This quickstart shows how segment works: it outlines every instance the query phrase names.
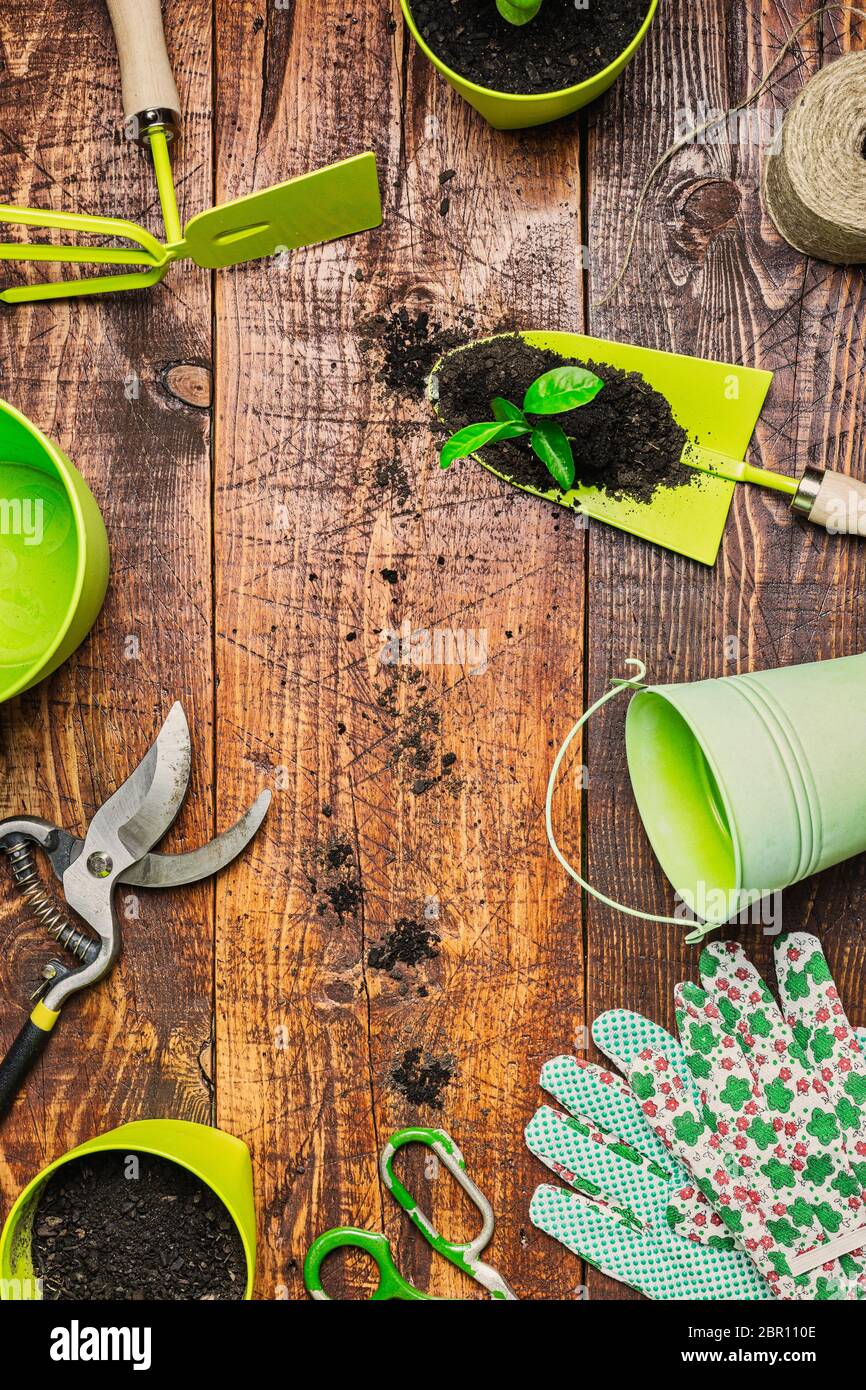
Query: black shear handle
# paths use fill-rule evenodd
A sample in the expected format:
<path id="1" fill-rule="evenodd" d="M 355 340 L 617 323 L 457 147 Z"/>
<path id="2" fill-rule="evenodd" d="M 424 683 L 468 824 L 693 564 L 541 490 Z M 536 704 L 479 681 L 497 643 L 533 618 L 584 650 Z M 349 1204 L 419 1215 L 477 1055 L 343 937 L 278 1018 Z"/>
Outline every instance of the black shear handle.
<path id="1" fill-rule="evenodd" d="M 51 1023 L 49 1011 L 43 1009 L 39 1022 L 45 1021 L 49 1026 L 43 1027 L 33 1020 L 33 1015 L 26 1021 L 0 1065 L 0 1120 L 7 1114 L 24 1081 L 43 1052 L 51 1033 Z M 39 1005 L 34 1013 L 38 1014 Z"/>

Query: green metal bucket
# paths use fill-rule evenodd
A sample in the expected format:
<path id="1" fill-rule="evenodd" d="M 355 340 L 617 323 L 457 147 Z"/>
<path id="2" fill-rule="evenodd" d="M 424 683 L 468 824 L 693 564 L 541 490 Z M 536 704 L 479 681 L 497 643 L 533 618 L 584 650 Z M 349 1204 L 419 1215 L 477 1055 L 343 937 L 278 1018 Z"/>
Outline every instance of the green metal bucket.
<path id="1" fill-rule="evenodd" d="M 104 522 L 89 488 L 64 453 L 12 406 L 0 401 L 0 702 L 8 700 L 42 680 L 66 660 L 86 636 L 102 606 L 108 581 L 109 553 Z"/>
<path id="2" fill-rule="evenodd" d="M 234 1221 L 243 1244 L 247 1266 L 246 1300 L 252 1299 L 256 1257 L 256 1226 L 251 1159 L 246 1144 L 223 1131 L 186 1121 L 161 1119 L 133 1122 L 103 1134 L 70 1151 L 41 1171 L 20 1194 L 6 1221 L 0 1239 L 0 1301 L 35 1301 L 40 1297 L 31 1257 L 31 1236 L 41 1190 L 50 1176 L 60 1167 L 76 1159 L 99 1152 L 145 1153 L 173 1162 L 188 1170 L 214 1191 Z"/>
<path id="3" fill-rule="evenodd" d="M 626 749 L 632 786 L 645 830 L 662 868 L 684 902 L 706 922 L 721 925 L 762 898 L 866 850 L 866 653 L 856 656 L 686 684 L 653 686 L 639 691 L 630 702 L 626 722 Z"/>
<path id="4" fill-rule="evenodd" d="M 613 62 L 590 78 L 566 89 L 537 95 L 521 95 L 505 93 L 479 86 L 456 73 L 440 60 L 423 39 L 411 14 L 410 0 L 401 0 L 401 7 L 408 27 L 417 45 L 448 83 L 495 128 L 507 130 L 539 126 L 569 115 L 592 102 L 609 88 L 634 56 L 646 36 L 656 12 L 659 0 L 651 0 L 646 18 L 631 43 Z"/>

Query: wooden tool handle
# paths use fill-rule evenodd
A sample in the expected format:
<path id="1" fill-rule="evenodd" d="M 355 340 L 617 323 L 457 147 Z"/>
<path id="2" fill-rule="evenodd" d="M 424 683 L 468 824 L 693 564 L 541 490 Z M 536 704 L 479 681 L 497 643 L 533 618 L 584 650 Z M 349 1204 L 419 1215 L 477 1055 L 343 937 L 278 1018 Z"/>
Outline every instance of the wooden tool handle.
<path id="1" fill-rule="evenodd" d="M 128 121 L 147 111 L 165 111 L 173 114 L 177 124 L 180 113 L 180 102 L 167 51 L 161 11 L 160 0 L 106 0 L 114 32 L 120 62 L 124 115 Z"/>
<path id="2" fill-rule="evenodd" d="M 796 512 L 814 523 L 823 527 L 831 534 L 849 534 L 866 537 L 866 483 L 836 471 L 807 468 L 791 505 Z"/>

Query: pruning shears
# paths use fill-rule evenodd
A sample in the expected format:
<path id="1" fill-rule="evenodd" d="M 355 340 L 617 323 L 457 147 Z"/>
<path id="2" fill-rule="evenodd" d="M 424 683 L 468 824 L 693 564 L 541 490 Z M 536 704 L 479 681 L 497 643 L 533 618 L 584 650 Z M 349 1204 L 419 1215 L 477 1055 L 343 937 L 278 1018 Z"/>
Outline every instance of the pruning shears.
<path id="1" fill-rule="evenodd" d="M 7 1112 L 18 1090 L 43 1051 L 65 1003 L 77 992 L 103 979 L 112 970 L 121 949 L 121 931 L 113 896 L 116 886 L 172 888 L 207 878 L 227 865 L 246 847 L 263 821 L 272 795 L 265 790 L 236 825 L 196 850 L 174 856 L 151 852 L 175 820 L 188 790 L 191 762 L 190 731 L 181 705 L 176 703 L 144 758 L 128 778 L 96 812 L 83 839 L 41 818 L 25 816 L 0 821 L 0 846 L 10 858 L 14 880 L 37 920 L 79 965 L 53 959 L 44 966 L 38 1001 L 0 1066 L 0 1118 Z M 31 847 L 43 849 L 62 887 L 65 901 L 83 923 L 75 926 L 55 905 L 38 876 Z"/>
<path id="2" fill-rule="evenodd" d="M 517 1297 L 500 1273 L 480 1259 L 494 1232 L 494 1214 L 490 1203 L 467 1173 L 464 1159 L 457 1145 L 444 1130 L 412 1126 L 392 1134 L 380 1157 L 380 1173 L 384 1185 L 433 1249 L 488 1290 L 492 1299 L 516 1301 Z M 482 1228 L 476 1237 L 464 1243 L 448 1241 L 440 1234 L 396 1175 L 393 1168 L 394 1156 L 402 1146 L 414 1143 L 427 1147 L 453 1176 L 482 1214 Z M 340 1248 L 355 1248 L 369 1254 L 378 1266 L 379 1281 L 370 1301 L 398 1300 L 444 1301 L 417 1289 L 402 1276 L 396 1266 L 387 1237 L 382 1233 L 351 1227 L 338 1227 L 323 1233 L 310 1246 L 304 1265 L 305 1285 L 314 1300 L 330 1301 L 322 1285 L 321 1267 L 328 1255 Z"/>

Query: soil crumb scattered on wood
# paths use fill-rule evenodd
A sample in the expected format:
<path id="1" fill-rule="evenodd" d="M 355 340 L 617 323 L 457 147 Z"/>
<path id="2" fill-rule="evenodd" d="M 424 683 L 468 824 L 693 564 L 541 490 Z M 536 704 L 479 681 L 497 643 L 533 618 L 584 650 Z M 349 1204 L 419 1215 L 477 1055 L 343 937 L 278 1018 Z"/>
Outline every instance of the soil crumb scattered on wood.
<path id="1" fill-rule="evenodd" d="M 573 86 L 603 70 L 628 47 L 637 34 L 649 10 L 649 0 L 594 0 L 584 8 L 577 8 L 573 0 L 545 0 L 537 16 L 524 26 L 512 25 L 501 16 L 493 0 L 410 0 L 411 12 L 420 33 L 437 57 L 454 71 L 485 87 L 508 93 L 542 94 Z"/>
<path id="2" fill-rule="evenodd" d="M 464 787 L 457 771 L 457 755 L 450 751 L 442 751 L 441 714 L 439 703 L 435 698 L 425 695 L 423 687 L 413 691 L 411 675 L 408 681 L 411 702 L 401 715 L 398 709 L 393 689 L 383 692 L 377 699 L 378 706 L 398 720 L 391 760 L 393 766 L 402 768 L 405 780 L 413 795 L 421 797 L 437 785 L 457 797 Z"/>
<path id="3" fill-rule="evenodd" d="M 575 483 L 602 488 L 610 494 L 648 502 L 659 487 L 684 486 L 694 475 L 679 462 L 688 436 L 675 419 L 668 401 L 638 374 L 591 361 L 580 362 L 606 383 L 594 400 L 577 409 L 553 417 L 571 438 L 576 470 Z M 514 333 L 484 342 L 446 358 L 437 376 L 439 412 L 450 433 L 470 424 L 491 420 L 491 398 L 499 395 L 520 406 L 527 388 L 539 375 L 573 360 L 530 345 Z M 524 439 L 502 442 L 483 450 L 484 461 L 515 483 L 547 491 L 556 490 L 555 482 Z"/>
<path id="4" fill-rule="evenodd" d="M 362 904 L 363 888 L 354 848 L 351 842 L 342 835 L 334 834 L 326 844 L 313 847 L 306 855 L 306 872 L 311 891 L 315 895 L 317 914 L 321 917 L 334 916 L 341 927 L 346 917 L 355 917 Z"/>
<path id="5" fill-rule="evenodd" d="M 411 311 L 405 305 L 365 320 L 360 326 L 361 332 L 360 345 L 363 352 L 379 359 L 375 374 L 394 392 L 417 397 L 423 396 L 430 371 L 444 353 L 464 340 L 467 333 L 474 329 L 474 320 L 464 312 L 454 327 L 445 327 L 424 309 Z"/>
<path id="6" fill-rule="evenodd" d="M 44 1299 L 56 1301 L 92 1300 L 149 1301 L 242 1300 L 246 1286 L 246 1260 L 240 1235 L 228 1212 L 214 1192 L 187 1170 L 156 1156 L 118 1152 L 101 1153 L 74 1160 L 57 1170 L 43 1189 L 34 1219 L 32 1251 L 35 1275 L 43 1280 Z"/>
<path id="7" fill-rule="evenodd" d="M 368 954 L 368 963 L 371 968 L 393 974 L 398 972 L 398 966 L 415 966 L 425 959 L 435 959 L 439 954 L 437 947 L 441 937 L 424 922 L 407 917 L 400 917 L 381 940 L 370 947 Z"/>
<path id="8" fill-rule="evenodd" d="M 450 1055 L 439 1058 L 424 1053 L 422 1047 L 413 1047 L 405 1051 L 402 1058 L 391 1070 L 390 1079 L 395 1088 L 412 1106 L 442 1109 L 443 1093 L 455 1075 L 455 1061 Z"/>
<path id="9" fill-rule="evenodd" d="M 392 457 L 379 460 L 375 466 L 374 477 L 375 484 L 379 489 L 390 493 L 399 506 L 405 506 L 411 495 L 411 485 L 408 474 L 398 454 Z"/>

